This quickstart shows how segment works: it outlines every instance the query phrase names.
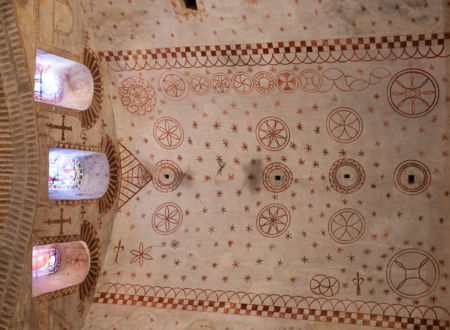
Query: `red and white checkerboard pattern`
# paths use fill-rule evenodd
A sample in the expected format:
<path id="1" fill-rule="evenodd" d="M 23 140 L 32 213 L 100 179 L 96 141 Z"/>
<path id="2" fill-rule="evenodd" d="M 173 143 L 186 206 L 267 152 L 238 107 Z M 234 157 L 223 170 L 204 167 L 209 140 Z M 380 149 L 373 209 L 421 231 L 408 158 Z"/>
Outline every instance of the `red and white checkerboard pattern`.
<path id="1" fill-rule="evenodd" d="M 316 321 L 360 325 L 376 327 L 406 329 L 423 329 L 442 330 L 449 329 L 450 321 L 446 320 L 436 320 L 372 314 L 302 308 L 264 305 L 265 304 L 247 304 L 221 301 L 199 300 L 178 298 L 160 297 L 114 293 L 98 292 L 94 298 L 94 303 L 136 306 L 191 311 L 212 312 L 239 315 L 244 315 L 270 317 L 299 320 Z"/>
<path id="2" fill-rule="evenodd" d="M 389 60 L 401 58 L 427 58 L 444 57 L 449 55 L 445 50 L 446 41 L 450 40 L 450 32 L 428 34 L 395 36 L 363 37 L 301 41 L 273 42 L 248 44 L 175 47 L 135 50 L 99 51 L 99 57 L 105 61 L 112 70 L 117 71 L 181 68 L 208 67 L 218 67 L 240 65 L 265 65 L 315 63 L 354 62 L 372 60 Z M 409 51 L 394 51 L 399 49 L 409 49 Z"/>

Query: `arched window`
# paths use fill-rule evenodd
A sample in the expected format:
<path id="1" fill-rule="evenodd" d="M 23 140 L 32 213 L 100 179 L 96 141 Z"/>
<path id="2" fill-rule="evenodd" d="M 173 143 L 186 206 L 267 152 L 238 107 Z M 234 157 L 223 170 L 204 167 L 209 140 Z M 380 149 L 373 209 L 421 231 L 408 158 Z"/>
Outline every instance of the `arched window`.
<path id="1" fill-rule="evenodd" d="M 94 82 L 90 70 L 84 65 L 43 51 L 38 49 L 36 53 L 36 60 L 34 92 L 35 101 L 43 102 L 69 108 L 80 110 L 86 110 L 90 105 L 92 101 L 94 89 Z"/>
<path id="2" fill-rule="evenodd" d="M 80 240 L 75 242 L 61 243 L 33 247 L 32 258 L 32 296 L 35 297 L 45 293 L 54 291 L 79 284 L 83 282 L 89 271 L 90 265 L 90 255 L 87 245 Z"/>
<path id="3" fill-rule="evenodd" d="M 49 171 L 48 186 L 50 199 L 71 200 L 100 198 L 108 188 L 110 173 L 109 164 L 105 155 L 101 153 L 84 151 L 71 149 L 63 149 L 51 148 L 49 154 Z"/>

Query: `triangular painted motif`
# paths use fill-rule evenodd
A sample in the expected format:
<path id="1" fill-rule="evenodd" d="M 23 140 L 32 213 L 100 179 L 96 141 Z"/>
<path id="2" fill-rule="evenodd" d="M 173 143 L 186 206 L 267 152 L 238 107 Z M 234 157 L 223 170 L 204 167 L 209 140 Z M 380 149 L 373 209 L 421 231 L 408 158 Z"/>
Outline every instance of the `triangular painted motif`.
<path id="1" fill-rule="evenodd" d="M 152 178 L 151 175 L 145 168 L 142 164 L 125 146 L 119 143 L 120 154 L 121 164 L 121 173 L 122 171 L 118 209 L 122 208 L 127 202 L 131 199 L 150 182 Z"/>

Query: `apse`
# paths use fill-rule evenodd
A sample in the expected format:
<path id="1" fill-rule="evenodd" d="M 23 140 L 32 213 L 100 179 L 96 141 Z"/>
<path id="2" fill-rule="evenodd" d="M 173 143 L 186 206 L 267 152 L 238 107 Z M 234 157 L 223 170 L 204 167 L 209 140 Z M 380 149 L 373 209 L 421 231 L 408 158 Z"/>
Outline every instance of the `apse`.
<path id="1" fill-rule="evenodd" d="M 110 176 L 109 164 L 105 155 L 101 153 L 84 151 L 71 149 L 66 149 L 50 148 L 49 155 L 48 190 L 50 199 L 69 200 L 92 199 L 101 197 L 106 191 L 108 187 Z"/>
<path id="2" fill-rule="evenodd" d="M 85 110 L 90 106 L 93 97 L 94 85 L 92 75 L 89 69 L 84 65 L 71 60 L 54 55 L 38 49 L 36 53 L 36 64 L 34 76 L 34 97 L 35 101 L 46 103 L 77 110 Z"/>
<path id="3" fill-rule="evenodd" d="M 57 243 L 48 245 L 34 246 L 32 253 L 32 296 L 35 297 L 48 292 L 51 292 L 75 285 L 79 284 L 84 281 L 89 271 L 90 265 L 90 256 L 89 251 L 85 243 L 81 241 L 74 241 L 65 243 Z"/>

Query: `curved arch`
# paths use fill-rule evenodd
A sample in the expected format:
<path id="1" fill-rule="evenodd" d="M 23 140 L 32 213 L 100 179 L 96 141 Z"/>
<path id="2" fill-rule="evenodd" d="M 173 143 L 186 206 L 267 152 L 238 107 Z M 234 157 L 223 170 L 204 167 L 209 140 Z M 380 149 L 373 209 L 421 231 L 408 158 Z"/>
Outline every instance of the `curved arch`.
<path id="1" fill-rule="evenodd" d="M 110 179 L 110 165 L 105 155 L 101 153 L 71 149 L 67 149 L 51 148 L 49 152 L 49 176 L 48 183 L 50 199 L 70 200 L 89 199 L 99 198 L 104 195 L 108 188 Z"/>
<path id="2" fill-rule="evenodd" d="M 90 268 L 90 254 L 87 245 L 81 241 L 74 241 L 65 243 L 58 243 L 42 246 L 37 246 L 33 247 L 33 258 L 32 295 L 34 297 L 50 292 L 63 289 L 83 282 L 87 275 Z"/>
<path id="3" fill-rule="evenodd" d="M 43 102 L 77 110 L 85 110 L 89 108 L 92 102 L 94 91 L 94 82 L 92 74 L 88 67 L 80 63 L 37 49 L 36 52 L 36 62 L 34 82 L 34 99 L 39 102 Z"/>

